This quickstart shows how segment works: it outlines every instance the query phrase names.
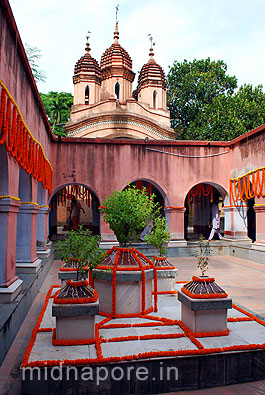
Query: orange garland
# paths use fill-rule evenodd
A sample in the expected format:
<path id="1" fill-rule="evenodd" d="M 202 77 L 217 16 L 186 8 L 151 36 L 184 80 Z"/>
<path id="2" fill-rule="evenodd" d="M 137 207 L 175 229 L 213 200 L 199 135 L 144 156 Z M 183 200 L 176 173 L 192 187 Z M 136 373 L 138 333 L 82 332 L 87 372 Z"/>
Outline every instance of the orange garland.
<path id="1" fill-rule="evenodd" d="M 220 298 L 224 298 L 228 297 L 228 295 L 227 293 L 213 294 L 194 294 L 191 292 L 187 290 L 183 287 L 181 289 L 182 292 L 191 298 L 196 299 L 211 299 Z"/>
<path id="2" fill-rule="evenodd" d="M 66 298 L 58 299 L 58 295 L 59 291 L 58 290 L 54 296 L 54 303 L 57 304 L 80 304 L 91 303 L 95 303 L 98 299 L 98 294 L 96 290 L 94 290 L 94 295 L 93 297 L 85 298 L 72 298 L 70 299 Z M 69 279 L 67 282 L 70 281 Z M 88 285 L 88 282 L 87 283 Z"/>
<path id="3" fill-rule="evenodd" d="M 38 332 L 51 332 L 53 328 L 39 328 L 49 300 L 52 291 L 55 286 L 52 286 L 45 299 L 45 302 L 35 327 L 32 332 L 32 336 L 23 359 L 22 367 L 49 367 L 60 365 L 64 366 L 71 365 L 85 365 L 103 363 L 119 362 L 137 360 L 162 357 L 170 357 L 194 355 L 204 355 L 216 353 L 235 351 L 243 351 L 261 349 L 265 349 L 265 344 L 256 344 L 238 345 L 225 347 L 209 348 L 205 349 L 199 341 L 195 337 L 224 335 L 228 335 L 228 331 L 215 333 L 207 332 L 193 334 L 181 321 L 175 320 L 171 320 L 164 317 L 155 317 L 143 315 L 140 317 L 159 321 L 155 323 L 121 324 L 110 324 L 104 325 L 112 318 L 106 318 L 95 326 L 95 339 L 85 339 L 80 341 L 84 344 L 95 344 L 97 354 L 97 358 L 90 358 L 70 360 L 54 360 L 36 361 L 28 362 L 28 360 Z M 161 351 L 154 351 L 143 353 L 128 355 L 120 357 L 112 357 L 104 358 L 102 354 L 101 343 L 131 340 L 137 340 L 135 336 L 105 339 L 100 338 L 99 333 L 99 328 L 112 328 L 136 326 L 150 326 L 153 325 L 179 325 L 184 332 L 183 334 L 148 335 L 138 336 L 143 340 L 155 338 L 157 339 L 162 338 L 181 337 L 186 336 L 199 348 L 195 350 Z M 256 321 L 264 325 L 265 323 L 256 317 L 233 304 L 234 308 Z M 78 340 L 68 340 L 57 341 L 63 342 L 67 345 L 77 344 Z M 53 338 L 56 333 L 53 329 Z"/>
<path id="4" fill-rule="evenodd" d="M 215 281 L 215 280 L 212 276 L 211 278 L 209 277 L 202 277 L 192 276 L 192 280 L 200 283 L 210 283 Z"/>
<path id="5" fill-rule="evenodd" d="M 237 178 L 231 178 L 229 182 L 230 205 L 240 200 L 242 202 L 246 202 L 246 200 L 254 198 L 256 195 L 259 199 L 260 196 L 265 197 L 265 166 L 252 171 Z M 251 180 L 250 178 L 251 175 Z"/>
<path id="6" fill-rule="evenodd" d="M 26 172 L 42 183 L 44 189 L 48 189 L 50 195 L 52 188 L 52 168 L 44 153 L 43 149 L 39 142 L 37 142 L 31 134 L 24 121 L 16 103 L 0 79 L 1 90 L 0 111 L 0 131 L 2 131 L 2 136 L 0 140 L 0 144 L 4 144 L 6 149 Z"/>

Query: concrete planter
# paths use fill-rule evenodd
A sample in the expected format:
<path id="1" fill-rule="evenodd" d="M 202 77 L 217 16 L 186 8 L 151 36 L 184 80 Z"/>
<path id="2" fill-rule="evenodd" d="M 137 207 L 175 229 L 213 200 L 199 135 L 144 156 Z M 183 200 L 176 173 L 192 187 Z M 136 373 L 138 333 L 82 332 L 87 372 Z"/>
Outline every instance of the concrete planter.
<path id="1" fill-rule="evenodd" d="M 157 271 L 157 288 L 158 292 L 170 292 L 175 291 L 175 284 L 178 271 L 173 264 L 168 261 L 166 257 L 160 257 L 154 256 L 153 258 L 153 262 Z"/>
<path id="2" fill-rule="evenodd" d="M 63 298 L 59 299 L 58 294 L 55 295 L 52 307 L 52 315 L 56 317 L 56 340 L 63 340 L 70 341 L 91 339 L 95 339 L 95 315 L 99 314 L 99 303 L 96 292 L 92 296 L 75 300 L 73 298 L 65 299 Z M 67 282 L 68 288 L 75 287 L 75 292 L 78 292 L 81 287 L 88 287 L 88 281 L 82 281 L 76 282 L 74 281 Z M 57 292 L 63 291 L 61 290 Z"/>
<path id="3" fill-rule="evenodd" d="M 228 297 L 226 293 L 216 284 L 214 278 L 209 278 L 208 282 L 203 281 L 205 278 L 193 276 L 193 280 L 184 286 L 178 293 L 178 299 L 181 303 L 181 321 L 186 326 L 194 333 L 210 333 L 215 334 L 227 332 L 227 309 L 232 309 L 232 299 Z M 194 293 L 187 290 L 189 289 L 193 289 Z M 198 287 L 202 287 L 199 291 Z M 202 288 L 204 292 L 200 292 Z"/>
<path id="4" fill-rule="evenodd" d="M 136 316 L 152 310 L 152 280 L 154 276 L 154 272 L 152 268 L 152 262 L 142 254 L 134 248 L 130 249 L 121 248 L 117 247 L 113 247 L 108 254 L 100 266 L 93 270 L 94 287 L 97 291 L 99 296 L 99 308 L 100 312 L 110 314 L 114 317 L 117 315 L 121 316 L 132 315 Z"/>

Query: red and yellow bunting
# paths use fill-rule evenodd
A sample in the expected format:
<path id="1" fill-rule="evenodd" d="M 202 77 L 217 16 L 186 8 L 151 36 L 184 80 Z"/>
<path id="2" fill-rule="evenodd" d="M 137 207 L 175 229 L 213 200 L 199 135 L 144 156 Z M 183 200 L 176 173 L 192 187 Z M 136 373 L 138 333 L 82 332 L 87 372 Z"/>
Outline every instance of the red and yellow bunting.
<path id="1" fill-rule="evenodd" d="M 1 92 L 0 107 L 0 144 L 4 144 L 6 149 L 25 171 L 36 179 L 41 182 L 44 188 L 49 190 L 49 194 L 51 194 L 52 186 L 52 167 L 45 155 L 41 145 L 32 135 L 25 123 L 17 105 L 6 87 L 0 79 Z"/>
<path id="2" fill-rule="evenodd" d="M 84 201 L 89 208 L 90 206 L 90 190 L 85 187 L 81 185 L 68 185 L 57 192 L 57 201 L 58 205 L 66 206 L 67 200 L 71 200 L 74 196 L 77 200 L 80 199 Z"/>
<path id="3" fill-rule="evenodd" d="M 262 167 L 247 173 L 237 178 L 231 178 L 229 185 L 230 205 L 239 201 L 244 202 L 249 199 L 256 197 L 265 197 L 265 167 Z"/>
<path id="4" fill-rule="evenodd" d="M 198 184 L 194 187 L 189 190 L 187 198 L 188 198 L 188 203 L 189 205 L 192 200 L 197 206 L 198 204 L 198 198 L 205 197 L 210 195 L 210 201 L 213 202 L 213 186 L 209 184 L 205 184 L 202 183 Z M 204 203 L 204 208 L 206 208 L 206 199 L 201 199 L 201 209 L 203 209 L 203 201 Z"/>

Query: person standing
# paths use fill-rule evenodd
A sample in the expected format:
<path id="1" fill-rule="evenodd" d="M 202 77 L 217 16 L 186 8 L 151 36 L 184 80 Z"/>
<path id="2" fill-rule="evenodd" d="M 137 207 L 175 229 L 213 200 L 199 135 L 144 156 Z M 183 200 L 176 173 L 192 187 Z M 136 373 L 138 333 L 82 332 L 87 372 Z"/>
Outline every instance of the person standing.
<path id="1" fill-rule="evenodd" d="M 212 227 L 211 232 L 209 236 L 208 240 L 212 240 L 214 236 L 215 232 L 217 232 L 219 239 L 223 239 L 222 238 L 220 231 L 220 218 L 218 204 L 217 206 L 216 202 L 213 202 L 211 205 L 211 215 Z"/>
<path id="2" fill-rule="evenodd" d="M 72 229 L 78 229 L 80 222 L 80 210 L 84 210 L 83 211 L 85 214 L 85 210 L 82 207 L 79 201 L 78 202 L 74 196 L 73 196 L 71 200 L 71 217 L 73 224 Z"/>

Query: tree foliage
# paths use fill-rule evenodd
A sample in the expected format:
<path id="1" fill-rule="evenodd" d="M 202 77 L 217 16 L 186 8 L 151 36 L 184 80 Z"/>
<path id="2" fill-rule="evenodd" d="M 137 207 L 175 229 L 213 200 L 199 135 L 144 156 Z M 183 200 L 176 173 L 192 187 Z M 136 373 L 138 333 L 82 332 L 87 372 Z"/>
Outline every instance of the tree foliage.
<path id="1" fill-rule="evenodd" d="M 104 255 L 104 251 L 99 248 L 99 244 L 101 237 L 96 235 L 92 235 L 89 230 L 85 230 L 80 226 L 78 230 L 73 230 L 69 231 L 67 235 L 63 241 L 59 241 L 56 243 L 55 250 L 58 258 L 59 258 L 70 266 L 71 266 L 74 261 L 74 266 L 77 270 L 77 278 L 79 273 L 83 274 L 96 267 L 102 260 Z"/>
<path id="2" fill-rule="evenodd" d="M 64 132 L 63 125 L 69 120 L 70 114 L 70 110 L 73 103 L 73 95 L 70 93 L 62 92 L 58 93 L 58 92 L 51 91 L 47 94 L 40 93 L 41 98 L 51 127 L 53 132 L 58 135 L 65 135 L 65 130 Z"/>
<path id="3" fill-rule="evenodd" d="M 114 232 L 120 244 L 125 246 L 133 241 L 136 241 L 139 237 L 141 232 L 150 221 L 154 218 L 155 214 L 158 209 L 158 205 L 154 203 L 154 195 L 150 196 L 146 195 L 146 189 L 138 190 L 135 186 L 131 186 L 121 191 L 115 191 L 102 202 L 102 210 L 104 221 L 108 223 L 110 227 Z"/>
<path id="4" fill-rule="evenodd" d="M 156 248 L 159 250 L 160 257 L 166 253 L 167 249 L 167 245 L 170 240 L 170 233 L 164 217 L 159 216 L 155 218 L 152 230 L 150 234 L 145 236 L 145 240 L 147 241 L 147 244 L 151 244 Z"/>
<path id="5" fill-rule="evenodd" d="M 43 70 L 40 69 L 38 62 L 38 60 L 42 57 L 41 52 L 38 48 L 25 43 L 25 49 L 28 60 L 31 67 L 34 78 L 36 82 L 45 82 L 46 78 L 47 78 Z"/>
<path id="6" fill-rule="evenodd" d="M 175 62 L 168 75 L 168 106 L 170 110 L 171 116 L 172 127 L 174 127 L 180 138 L 186 139 L 209 140 L 229 140 L 238 136 L 264 123 L 265 119 L 264 107 L 265 105 L 265 95 L 262 90 L 262 85 L 253 88 L 252 85 L 243 85 L 236 92 L 237 84 L 237 80 L 235 76 L 226 75 L 227 69 L 226 65 L 222 60 L 212 61 L 208 58 L 204 60 L 194 60 L 190 63 L 185 59 L 183 63 Z"/>

